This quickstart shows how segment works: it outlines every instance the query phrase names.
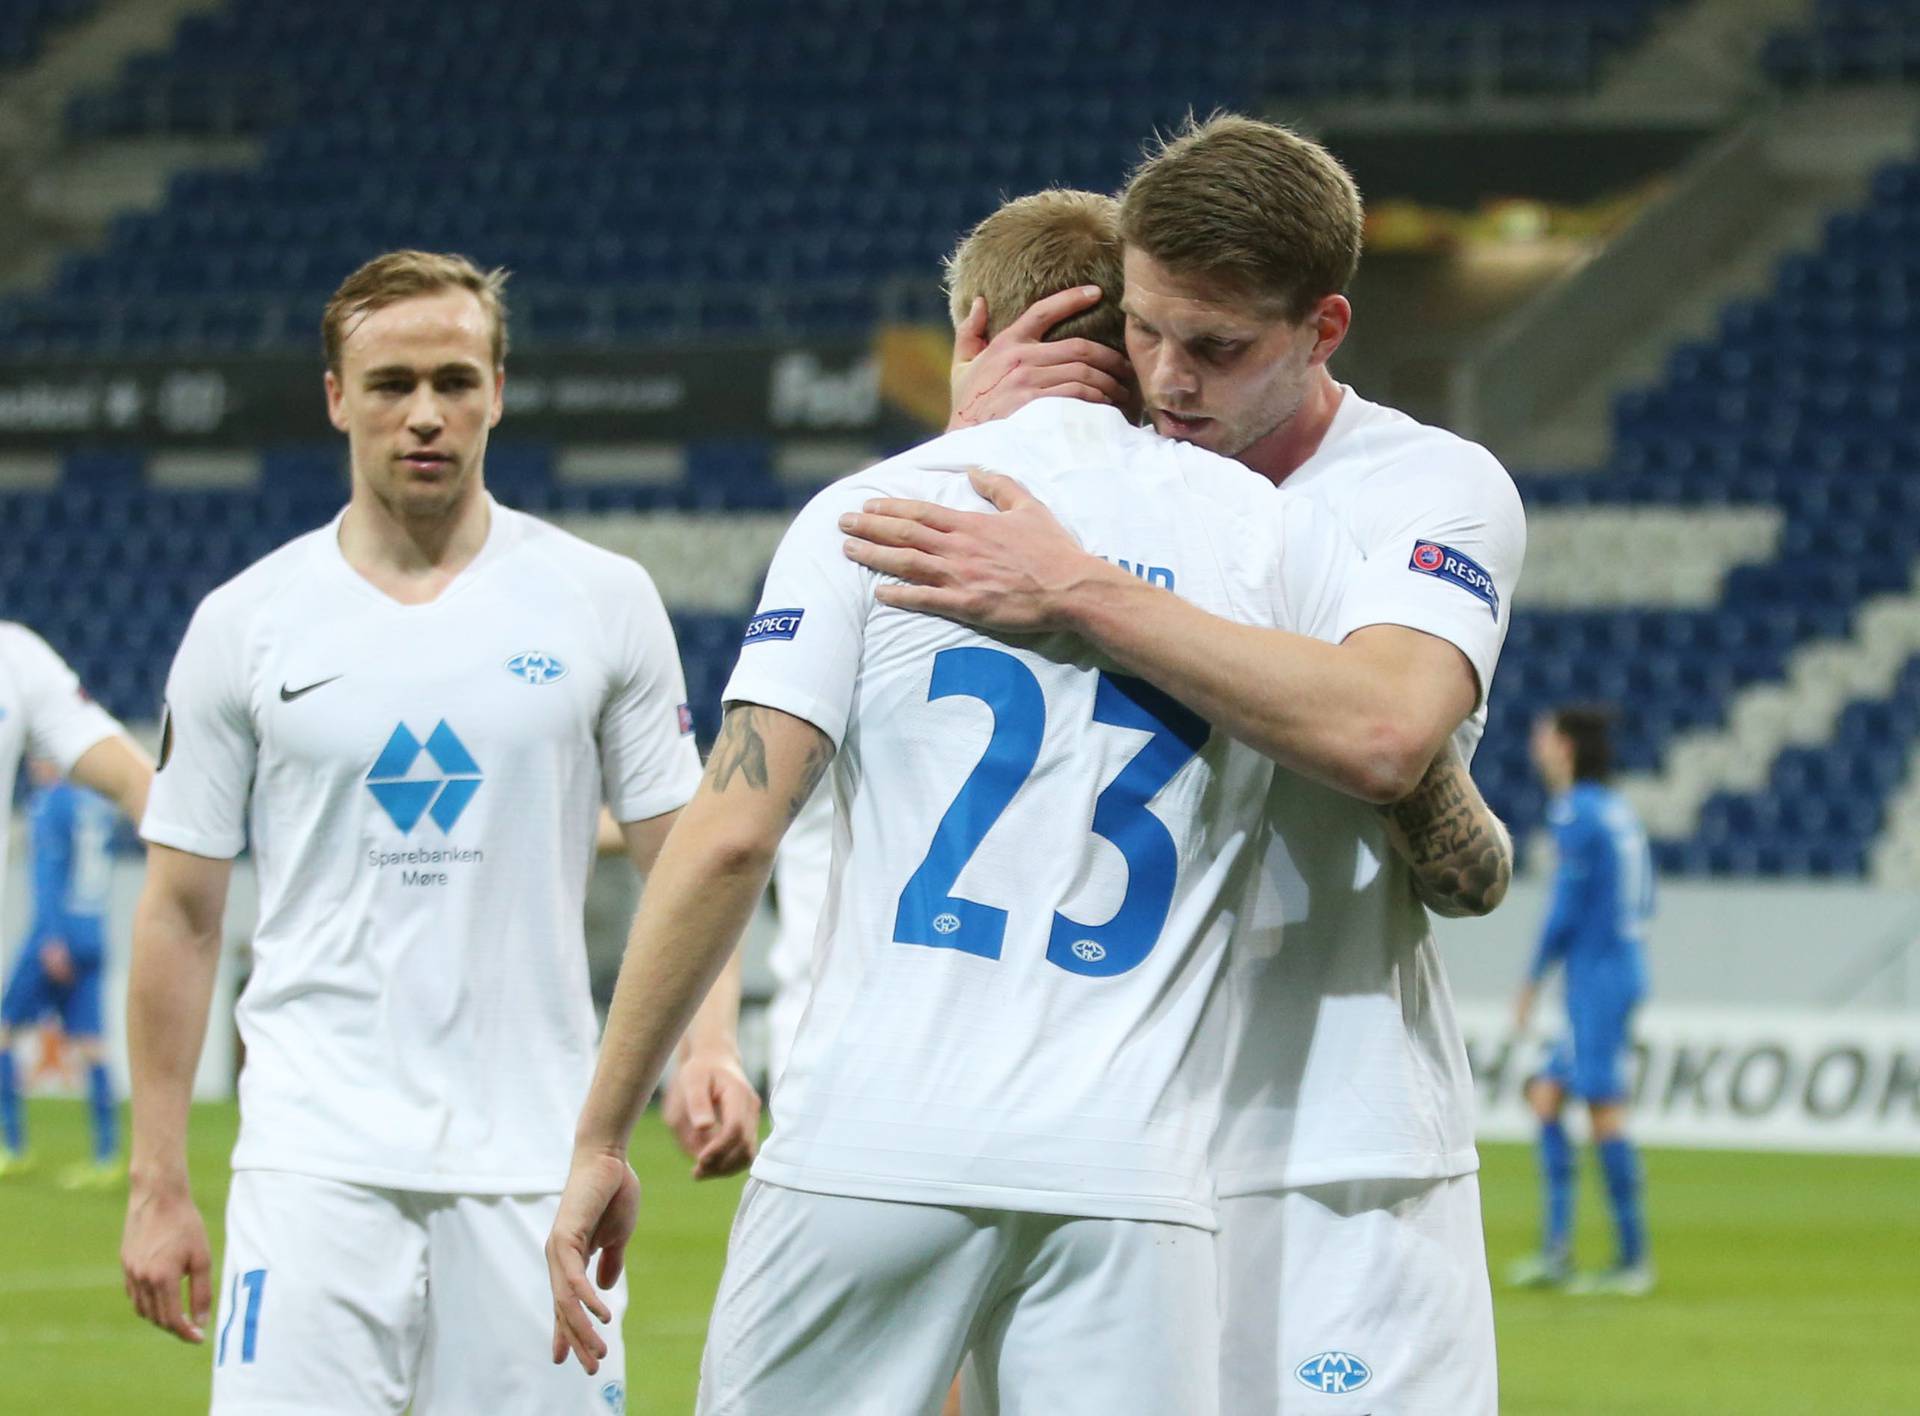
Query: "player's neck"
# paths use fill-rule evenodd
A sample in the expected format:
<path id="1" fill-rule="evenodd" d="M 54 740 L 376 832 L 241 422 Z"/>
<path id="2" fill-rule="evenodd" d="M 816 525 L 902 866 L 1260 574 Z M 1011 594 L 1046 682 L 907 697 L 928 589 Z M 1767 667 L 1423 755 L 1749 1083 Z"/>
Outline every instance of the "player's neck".
<path id="1" fill-rule="evenodd" d="M 388 596 L 405 604 L 424 604 L 438 597 L 477 557 L 487 541 L 491 520 L 489 500 L 478 483 L 442 516 L 409 517 L 357 483 L 339 528 L 339 547 L 350 568 Z"/>
<path id="2" fill-rule="evenodd" d="M 1279 486 L 1318 451 L 1334 421 L 1344 394 L 1342 386 L 1334 381 L 1324 366 L 1316 371 L 1300 406 L 1291 417 L 1243 451 L 1236 460 Z"/>

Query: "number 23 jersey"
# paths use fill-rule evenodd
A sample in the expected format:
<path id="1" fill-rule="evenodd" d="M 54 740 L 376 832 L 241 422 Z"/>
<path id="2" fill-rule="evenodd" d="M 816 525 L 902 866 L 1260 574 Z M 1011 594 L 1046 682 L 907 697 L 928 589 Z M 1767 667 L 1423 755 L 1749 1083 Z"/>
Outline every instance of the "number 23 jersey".
<path id="1" fill-rule="evenodd" d="M 826 489 L 795 519 L 776 556 L 726 695 L 809 720 L 836 743 L 833 873 L 814 953 L 815 988 L 780 1086 L 772 1133 L 754 1174 L 793 1189 L 950 1205 L 1213 1224 L 1208 1158 L 1223 1064 L 1216 983 L 1261 821 L 1271 765 L 1154 688 L 1118 673 L 1069 636 L 996 637 L 876 602 L 877 576 L 844 558 L 836 518 L 874 496 L 910 497 L 987 511 L 959 469 L 973 463 L 1019 478 L 1089 550 L 1219 616 L 1330 637 L 1352 550 L 1331 518 L 1235 464 L 1129 425 L 1115 410 L 1048 398 L 1001 422 L 948 435 Z"/>

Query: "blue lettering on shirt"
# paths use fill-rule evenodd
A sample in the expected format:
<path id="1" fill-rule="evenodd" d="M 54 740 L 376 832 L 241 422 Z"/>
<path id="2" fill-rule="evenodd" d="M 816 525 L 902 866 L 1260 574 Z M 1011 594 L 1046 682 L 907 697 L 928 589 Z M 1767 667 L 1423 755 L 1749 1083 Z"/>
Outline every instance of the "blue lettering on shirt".
<path id="1" fill-rule="evenodd" d="M 1102 556 L 1121 569 L 1146 581 L 1150 584 L 1170 591 L 1175 588 L 1175 575 L 1171 568 L 1160 566 L 1154 566 L 1121 558 L 1111 558 Z"/>

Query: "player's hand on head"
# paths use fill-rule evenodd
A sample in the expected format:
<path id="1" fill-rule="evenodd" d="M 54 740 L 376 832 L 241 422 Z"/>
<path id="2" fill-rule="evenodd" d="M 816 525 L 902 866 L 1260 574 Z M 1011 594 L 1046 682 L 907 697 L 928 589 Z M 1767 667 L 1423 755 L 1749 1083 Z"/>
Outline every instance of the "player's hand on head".
<path id="1" fill-rule="evenodd" d="M 905 583 L 879 585 L 876 597 L 889 606 L 931 613 L 997 632 L 1028 633 L 1070 628 L 1067 613 L 1073 591 L 1098 561 L 1088 555 L 1049 510 L 1017 480 L 973 467 L 967 473 L 976 491 L 996 508 L 991 512 L 966 512 L 928 502 L 884 498 L 867 501 L 862 512 L 843 515 L 838 527 L 850 536 L 844 553 L 860 564 Z"/>
<path id="2" fill-rule="evenodd" d="M 696 1161 L 692 1177 L 697 1180 L 733 1175 L 750 1166 L 757 1152 L 761 1099 L 745 1073 L 737 1053 L 692 1054 L 683 1061 L 668 1084 L 663 1099 L 663 1115 L 682 1150 Z"/>
<path id="3" fill-rule="evenodd" d="M 610 1325 L 614 1315 L 599 1293 L 617 1281 L 637 1218 L 640 1184 L 625 1157 L 603 1152 L 577 1152 L 545 1249 L 555 1316 L 551 1358 L 560 1365 L 571 1351 L 591 1375 L 610 1349 L 592 1321 Z M 590 1280 L 588 1267 L 596 1252 L 600 1257 Z"/>
<path id="4" fill-rule="evenodd" d="M 989 342 L 985 337 L 988 321 L 985 300 L 977 298 L 969 315 L 957 330 L 951 374 L 950 430 L 1001 419 L 1041 396 L 1061 396 L 1122 406 L 1132 398 L 1133 374 L 1125 355 L 1097 341 L 1077 338 L 1048 342 L 1044 337 L 1053 326 L 1097 304 L 1102 296 L 1098 286 L 1081 286 L 1058 292 L 1034 303 Z"/>
<path id="5" fill-rule="evenodd" d="M 167 1187 L 148 1186 L 136 1179 L 131 1189 L 121 1251 L 124 1290 L 141 1317 L 188 1342 L 203 1343 L 212 1303 L 211 1252 L 203 1222 L 184 1183 Z M 187 1283 L 187 1303 L 182 1307 L 181 1282 Z"/>

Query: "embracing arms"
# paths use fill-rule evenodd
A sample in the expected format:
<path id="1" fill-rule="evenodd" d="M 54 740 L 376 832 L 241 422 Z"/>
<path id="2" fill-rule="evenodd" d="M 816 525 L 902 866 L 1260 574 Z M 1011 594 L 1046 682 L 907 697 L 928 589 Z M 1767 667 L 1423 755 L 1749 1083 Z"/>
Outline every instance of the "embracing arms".
<path id="1" fill-rule="evenodd" d="M 877 500 L 841 519 L 848 555 L 865 566 L 908 583 L 878 586 L 880 601 L 1004 632 L 1067 631 L 1079 634 L 1131 673 L 1145 678 L 1276 762 L 1342 792 L 1378 804 L 1398 801 L 1416 788 L 1452 732 L 1476 704 L 1477 686 L 1472 666 L 1452 643 L 1390 623 L 1365 627 L 1335 645 L 1304 635 L 1223 620 L 1084 551 L 1038 500 L 1011 478 L 975 471 L 972 482 L 998 510 L 977 514 L 924 503 Z"/>

